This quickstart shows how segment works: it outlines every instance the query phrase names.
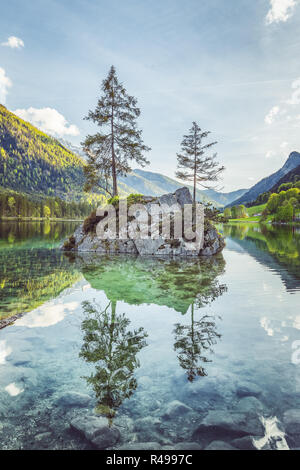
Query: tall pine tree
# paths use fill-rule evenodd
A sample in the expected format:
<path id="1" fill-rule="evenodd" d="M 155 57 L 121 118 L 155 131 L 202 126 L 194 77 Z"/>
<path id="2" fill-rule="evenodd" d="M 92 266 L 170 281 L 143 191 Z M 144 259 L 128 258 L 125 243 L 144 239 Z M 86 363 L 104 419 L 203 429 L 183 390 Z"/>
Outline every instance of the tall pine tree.
<path id="1" fill-rule="evenodd" d="M 224 166 L 220 166 L 216 159 L 216 154 L 211 156 L 206 154 L 206 151 L 218 142 L 214 142 L 207 144 L 203 144 L 203 140 L 211 133 L 208 131 L 202 131 L 196 122 L 193 122 L 192 128 L 190 130 L 188 135 L 184 135 L 181 145 L 181 153 L 176 154 L 178 163 L 176 177 L 185 181 L 193 181 L 193 204 L 196 200 L 196 193 L 197 183 L 208 189 L 210 187 L 206 183 L 218 181 L 220 174 L 225 168 Z"/>
<path id="2" fill-rule="evenodd" d="M 133 160 L 139 165 L 144 166 L 149 163 L 142 153 L 151 150 L 143 143 L 142 136 L 142 131 L 137 128 L 136 120 L 140 114 L 140 110 L 137 106 L 137 100 L 133 96 L 129 96 L 123 86 L 118 80 L 115 68 L 112 66 L 107 77 L 102 83 L 102 88 L 103 94 L 99 99 L 96 107 L 94 111 L 89 111 L 88 115 L 85 119 L 95 122 L 100 128 L 99 132 L 93 135 L 88 135 L 82 145 L 84 150 L 88 157 L 87 164 L 85 169 L 86 183 L 86 191 L 98 186 L 114 196 L 118 194 L 117 179 L 117 175 L 126 175 L 131 169 L 130 164 Z M 111 180 L 112 182 L 112 192 L 111 189 Z"/>

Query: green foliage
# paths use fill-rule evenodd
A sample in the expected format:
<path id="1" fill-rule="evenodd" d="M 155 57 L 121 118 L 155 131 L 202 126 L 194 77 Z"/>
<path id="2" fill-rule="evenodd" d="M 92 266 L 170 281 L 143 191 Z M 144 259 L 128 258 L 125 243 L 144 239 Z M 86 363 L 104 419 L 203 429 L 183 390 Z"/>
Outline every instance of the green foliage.
<path id="1" fill-rule="evenodd" d="M 293 183 L 291 182 L 287 182 L 289 183 L 284 183 L 279 186 L 278 190 L 279 192 L 281 191 L 285 191 L 292 188 L 293 187 Z"/>
<path id="2" fill-rule="evenodd" d="M 97 401 L 97 410 L 111 421 L 119 407 L 126 398 L 130 398 L 137 386 L 137 382 L 134 376 L 135 369 L 139 366 L 139 362 L 136 356 L 141 349 L 148 345 L 144 339 L 148 336 L 143 327 L 130 331 L 128 328 L 130 321 L 124 314 L 116 314 L 116 302 L 110 302 L 105 309 L 101 309 L 99 305 L 93 305 L 87 301 L 82 303 L 84 312 L 86 316 L 82 323 L 82 330 L 84 335 L 82 348 L 79 355 L 87 362 L 95 365 L 95 371 L 89 377 L 85 377 L 88 383 L 93 387 Z"/>
<path id="3" fill-rule="evenodd" d="M 266 209 L 267 209 L 269 213 L 273 213 L 276 211 L 280 204 L 280 199 L 278 194 L 274 193 L 272 193 L 267 203 Z"/>
<path id="4" fill-rule="evenodd" d="M 136 204 L 143 203 L 143 197 L 145 197 L 141 194 L 130 194 L 127 198 L 127 203 L 128 209 L 131 205 Z"/>
<path id="5" fill-rule="evenodd" d="M 209 188 L 208 184 L 218 181 L 225 168 L 216 161 L 216 153 L 212 156 L 206 153 L 213 146 L 217 144 L 217 142 L 212 142 L 207 144 L 203 144 L 203 140 L 211 133 L 208 131 L 203 131 L 196 122 L 193 122 L 188 135 L 184 135 L 181 145 L 181 153 L 177 153 L 177 168 L 176 177 L 184 181 L 193 181 L 193 203 L 196 203 L 196 186 L 199 184 L 207 189 Z"/>
<path id="6" fill-rule="evenodd" d="M 113 205 L 115 208 L 118 207 L 119 203 L 119 198 L 120 200 L 119 196 L 115 196 L 111 197 L 110 199 L 108 199 L 107 203 Z"/>
<path id="7" fill-rule="evenodd" d="M 45 205 L 43 208 L 43 213 L 44 217 L 49 218 L 50 218 L 51 214 L 51 211 L 49 207 Z"/>
<path id="8" fill-rule="evenodd" d="M 85 172 L 86 182 L 85 190 L 91 190 L 95 187 L 100 187 L 113 196 L 118 195 L 117 180 L 117 175 L 125 175 L 131 171 L 130 163 L 134 161 L 139 165 L 144 166 L 149 163 L 142 153 L 151 150 L 143 143 L 142 136 L 142 131 L 137 129 L 136 119 L 140 114 L 140 110 L 137 106 L 137 100 L 133 96 L 129 96 L 124 87 L 119 81 L 114 67 L 112 66 L 107 77 L 102 83 L 102 87 L 103 94 L 98 100 L 97 105 L 94 111 L 89 111 L 88 115 L 86 119 L 96 123 L 99 128 L 98 132 L 93 135 L 88 135 L 82 145 L 85 152 L 88 158 Z"/>
<path id="9" fill-rule="evenodd" d="M 67 202 L 57 197 L 53 198 L 45 197 L 41 195 L 36 195 L 20 193 L 10 190 L 4 190 L 0 188 L 0 217 L 23 217 L 38 218 L 42 217 L 53 218 L 72 218 L 81 219 L 87 216 L 97 204 L 92 198 L 90 202 L 83 200 L 79 202 Z M 44 207 L 47 207 L 46 212 L 44 211 Z"/>
<path id="10" fill-rule="evenodd" d="M 291 206 L 289 203 L 284 206 L 279 206 L 276 212 L 275 217 L 275 221 L 278 222 L 285 222 L 283 223 L 291 222 L 293 219 L 293 213 L 294 213 L 292 204 Z"/>
<path id="11" fill-rule="evenodd" d="M 246 209 L 244 205 L 238 205 L 236 208 L 236 214 L 237 218 L 246 218 L 247 216 L 247 214 Z"/>
<path id="12" fill-rule="evenodd" d="M 69 198 L 83 191 L 84 177 L 83 170 L 85 163 L 77 156 L 67 149 L 57 140 L 48 136 L 27 122 L 19 118 L 7 110 L 4 106 L 0 105 L 0 186 L 18 191 L 32 193 L 41 193 L 50 196 L 65 196 L 68 192 Z"/>
<path id="13" fill-rule="evenodd" d="M 226 208 L 224 211 L 224 216 L 226 219 L 230 219 L 232 216 L 231 210 L 230 208 Z"/>

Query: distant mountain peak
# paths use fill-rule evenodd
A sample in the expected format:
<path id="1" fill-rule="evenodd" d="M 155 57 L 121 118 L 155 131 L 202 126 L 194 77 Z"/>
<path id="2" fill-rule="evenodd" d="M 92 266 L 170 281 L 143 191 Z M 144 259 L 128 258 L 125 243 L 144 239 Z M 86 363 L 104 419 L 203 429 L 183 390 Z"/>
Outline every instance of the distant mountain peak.
<path id="1" fill-rule="evenodd" d="M 244 204 L 255 201 L 258 196 L 263 193 L 268 191 L 272 188 L 288 173 L 300 165 L 300 153 L 296 151 L 291 152 L 284 165 L 277 171 L 269 176 L 264 178 L 257 183 L 251 188 L 241 197 L 228 204 L 229 206 Z"/>
<path id="2" fill-rule="evenodd" d="M 299 165 L 300 165 L 300 153 L 296 151 L 292 151 L 294 152 L 291 152 L 283 167 L 281 168 L 285 169 L 289 169 L 287 170 L 289 171 Z"/>

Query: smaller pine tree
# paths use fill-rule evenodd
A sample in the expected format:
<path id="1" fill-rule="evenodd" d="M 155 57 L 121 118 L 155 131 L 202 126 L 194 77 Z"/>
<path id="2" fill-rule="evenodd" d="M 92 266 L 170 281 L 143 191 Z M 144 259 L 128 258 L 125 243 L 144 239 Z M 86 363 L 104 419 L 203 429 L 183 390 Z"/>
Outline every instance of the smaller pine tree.
<path id="1" fill-rule="evenodd" d="M 216 153 L 213 156 L 207 155 L 206 151 L 218 142 L 212 142 L 207 144 L 203 144 L 203 140 L 211 133 L 208 131 L 202 131 L 196 122 L 193 122 L 192 128 L 190 130 L 188 135 L 184 135 L 181 145 L 181 153 L 176 154 L 178 163 L 176 177 L 184 181 L 193 181 L 193 204 L 196 200 L 196 189 L 198 184 L 208 189 L 211 187 L 206 183 L 218 181 L 221 173 L 225 168 L 224 166 L 220 166 L 216 159 Z"/>

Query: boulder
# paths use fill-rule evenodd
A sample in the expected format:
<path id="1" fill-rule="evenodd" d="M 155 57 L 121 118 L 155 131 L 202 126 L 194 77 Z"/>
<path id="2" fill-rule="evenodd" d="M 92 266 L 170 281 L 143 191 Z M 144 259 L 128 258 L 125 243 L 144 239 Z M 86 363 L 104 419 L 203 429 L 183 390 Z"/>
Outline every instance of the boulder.
<path id="1" fill-rule="evenodd" d="M 260 415 L 264 408 L 264 406 L 256 397 L 250 396 L 240 399 L 236 406 L 236 411 L 237 411 L 254 415 Z"/>
<path id="2" fill-rule="evenodd" d="M 193 431 L 193 439 L 198 440 L 206 439 L 210 437 L 218 439 L 219 438 L 230 438 L 232 439 L 249 435 L 264 436 L 264 429 L 259 417 L 254 416 L 250 416 L 244 413 L 232 412 L 221 410 L 210 410 L 199 426 Z"/>
<path id="3" fill-rule="evenodd" d="M 212 441 L 206 448 L 205 446 L 205 450 L 238 450 L 226 442 L 222 441 Z"/>
<path id="4" fill-rule="evenodd" d="M 174 194 L 175 194 L 178 204 L 182 207 L 184 207 L 185 204 L 192 204 L 193 201 L 189 190 L 187 187 L 177 189 Z"/>
<path id="5" fill-rule="evenodd" d="M 300 436 L 300 409 L 294 408 L 296 409 L 290 409 L 286 411 L 285 412 L 283 416 L 283 423 L 285 427 L 285 431 L 290 435 L 295 435 L 295 434 Z"/>
<path id="6" fill-rule="evenodd" d="M 116 238 L 114 234 L 107 233 L 107 238 L 104 240 L 98 237 L 96 231 L 97 223 L 90 226 L 86 234 L 83 229 L 83 224 L 77 228 L 73 235 L 66 244 L 61 247 L 67 251 L 90 252 L 94 252 L 102 254 L 113 254 L 117 253 L 132 254 L 137 254 L 141 256 L 182 256 L 187 257 L 208 256 L 212 256 L 218 253 L 224 248 L 225 244 L 222 237 L 213 226 L 206 224 L 205 232 L 203 235 L 203 227 L 200 227 L 197 234 L 196 241 L 190 241 L 182 237 L 176 239 L 169 234 L 169 238 L 159 233 L 160 227 L 159 219 L 156 216 L 159 212 L 166 213 L 172 208 L 172 218 L 181 213 L 185 204 L 192 204 L 192 199 L 188 188 L 184 187 L 178 189 L 173 193 L 165 194 L 158 198 L 154 198 L 150 196 L 142 196 L 140 203 L 144 205 L 145 210 L 139 210 L 133 218 L 129 218 L 127 223 L 121 231 L 120 238 Z M 156 223 L 155 234 L 152 234 L 152 238 L 148 236 L 148 219 L 149 213 L 155 217 Z M 137 226 L 142 236 L 138 238 L 131 239 L 130 234 L 136 231 Z M 128 239 L 123 238 L 126 231 L 129 235 Z"/>
<path id="7" fill-rule="evenodd" d="M 135 442 L 133 443 L 126 443 L 121 446 L 116 449 L 118 450 L 159 450 L 161 449 L 161 445 L 157 442 Z"/>
<path id="8" fill-rule="evenodd" d="M 177 443 L 174 447 L 175 450 L 202 450 L 203 446 L 198 443 L 194 442 L 179 442 L 181 443 Z"/>
<path id="9" fill-rule="evenodd" d="M 87 407 L 90 403 L 92 399 L 89 395 L 80 393 L 75 391 L 70 391 L 63 394 L 56 400 L 56 404 L 60 406 L 67 407 Z"/>
<path id="10" fill-rule="evenodd" d="M 79 417 L 72 420 L 70 424 L 71 428 L 83 436 L 97 448 L 100 449 L 105 449 L 113 446 L 119 441 L 120 437 L 120 433 L 117 427 L 113 425 L 110 427 L 106 418 L 89 415 Z"/>
<path id="11" fill-rule="evenodd" d="M 183 403 L 177 400 L 175 400 L 167 404 L 165 410 L 163 414 L 163 418 L 168 419 L 170 419 L 178 417 L 186 414 L 193 411 L 190 407 Z"/>
<path id="12" fill-rule="evenodd" d="M 242 382 L 238 384 L 236 391 L 237 396 L 241 398 L 249 396 L 259 397 L 260 396 L 262 392 L 260 388 L 255 384 L 248 382 Z"/>
<path id="13" fill-rule="evenodd" d="M 242 450 L 257 450 L 256 446 L 254 445 L 254 441 L 255 439 L 259 439 L 259 437 L 247 436 L 244 437 L 235 439 L 232 441 L 232 445 L 236 448 Z"/>

